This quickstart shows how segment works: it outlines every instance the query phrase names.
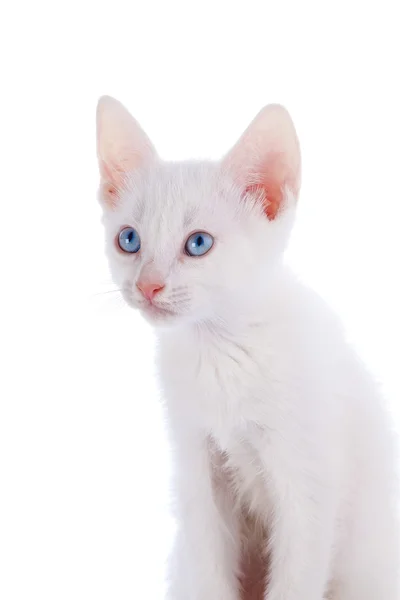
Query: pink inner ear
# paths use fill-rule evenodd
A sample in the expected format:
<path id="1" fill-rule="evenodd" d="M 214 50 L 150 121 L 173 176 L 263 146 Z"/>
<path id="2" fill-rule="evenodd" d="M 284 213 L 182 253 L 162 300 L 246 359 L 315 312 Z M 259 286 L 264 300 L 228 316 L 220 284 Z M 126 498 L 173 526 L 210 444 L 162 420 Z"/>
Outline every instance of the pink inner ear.
<path id="1" fill-rule="evenodd" d="M 118 191 L 116 187 L 112 183 L 108 181 L 102 181 L 101 186 L 101 193 L 102 197 L 107 204 L 111 207 L 115 207 L 117 205 L 118 197 Z"/>
<path id="2" fill-rule="evenodd" d="M 102 175 L 104 179 L 110 182 L 117 187 L 121 183 L 124 178 L 126 173 L 129 169 L 129 164 L 125 170 L 124 161 L 121 160 L 121 164 L 109 162 L 101 161 L 101 167 Z"/>
<path id="3" fill-rule="evenodd" d="M 100 161 L 100 167 L 102 178 L 101 188 L 103 197 L 106 202 L 111 206 L 115 206 L 117 204 L 118 196 L 118 189 L 125 175 L 124 171 L 116 166 L 108 164 L 104 161 Z"/>
<path id="4" fill-rule="evenodd" d="M 282 189 L 271 182 L 270 184 L 254 184 L 246 187 L 246 193 L 250 193 L 258 196 L 262 198 L 262 200 L 264 211 L 269 220 L 274 220 L 278 212 L 283 199 L 283 193 Z"/>
<path id="5" fill-rule="evenodd" d="M 264 207 L 264 211 L 269 220 L 274 220 L 280 210 L 284 197 L 284 193 L 285 187 L 289 187 L 293 192 L 297 194 L 296 185 L 296 176 L 291 172 L 283 154 L 279 153 L 269 153 L 264 159 L 263 164 L 259 164 L 253 178 L 254 182 L 246 186 L 245 192 L 255 194 L 260 197 Z"/>

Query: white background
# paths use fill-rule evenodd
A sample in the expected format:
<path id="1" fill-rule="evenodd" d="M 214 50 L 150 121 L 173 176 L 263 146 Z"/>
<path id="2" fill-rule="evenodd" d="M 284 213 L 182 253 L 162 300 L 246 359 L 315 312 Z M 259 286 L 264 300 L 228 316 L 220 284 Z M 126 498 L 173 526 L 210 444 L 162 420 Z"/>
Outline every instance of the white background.
<path id="1" fill-rule="evenodd" d="M 302 141 L 304 174 L 298 222 L 287 259 L 340 311 L 351 337 L 382 382 L 398 426 L 400 422 L 399 345 L 399 134 L 399 19 L 397 2 L 275 0 L 270 2 L 190 1 L 30 2 L 4 2 L 0 19 L 1 69 L 0 152 L 1 199 L 0 210 L 1 303 L 0 452 L 0 599 L 83 600 L 162 600 L 165 561 L 174 531 L 168 511 L 169 459 L 152 366 L 153 333 L 113 292 L 105 261 L 99 208 L 96 201 L 95 110 L 98 95 L 115 95 L 133 111 L 165 158 L 219 157 L 234 141 L 264 103 L 282 102 L 290 109 Z"/>

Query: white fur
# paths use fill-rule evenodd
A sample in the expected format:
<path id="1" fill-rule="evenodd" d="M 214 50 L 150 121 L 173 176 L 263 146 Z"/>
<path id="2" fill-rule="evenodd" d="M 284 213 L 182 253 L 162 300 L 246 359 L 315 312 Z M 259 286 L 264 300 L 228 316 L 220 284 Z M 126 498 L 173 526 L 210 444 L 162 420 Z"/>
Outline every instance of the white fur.
<path id="1" fill-rule="evenodd" d="M 238 600 L 242 597 L 239 582 L 244 556 L 268 555 L 270 577 L 265 578 L 263 598 L 271 600 L 398 600 L 398 535 L 394 504 L 395 481 L 390 426 L 374 382 L 345 340 L 341 327 L 322 299 L 302 285 L 283 263 L 282 257 L 294 217 L 295 193 L 289 189 L 276 219 L 268 221 L 256 196 L 244 197 L 239 182 L 222 163 L 163 163 L 152 153 L 152 159 L 138 166 L 138 159 L 112 182 L 119 190 L 110 202 L 103 196 L 107 250 L 113 277 L 129 304 L 144 309 L 144 315 L 157 325 L 160 378 L 168 413 L 176 470 L 176 514 L 179 530 L 171 559 L 169 600 Z M 163 317 L 150 316 L 135 282 L 143 275 L 160 278 L 166 285 L 155 302 L 174 314 Z M 182 250 L 186 238 L 194 230 L 210 231 L 216 240 L 213 249 L 203 258 L 187 257 Z M 137 228 L 143 244 L 138 255 L 122 254 L 114 241 L 121 227 L 128 225 Z M 102 147 L 116 143 L 111 117 L 109 130 L 98 129 Z M 139 128 L 132 132 L 132 148 L 148 140 Z M 99 112 L 120 109 L 109 99 L 100 102 Z"/>

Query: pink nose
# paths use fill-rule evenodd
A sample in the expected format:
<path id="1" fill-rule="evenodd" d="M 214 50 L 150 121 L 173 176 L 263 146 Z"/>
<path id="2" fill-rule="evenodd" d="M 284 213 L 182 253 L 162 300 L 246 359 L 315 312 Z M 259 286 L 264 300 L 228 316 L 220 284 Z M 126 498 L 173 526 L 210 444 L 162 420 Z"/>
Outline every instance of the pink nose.
<path id="1" fill-rule="evenodd" d="M 164 284 L 160 283 L 150 282 L 144 282 L 138 281 L 136 285 L 146 299 L 150 301 L 154 298 L 154 296 L 164 288 Z"/>

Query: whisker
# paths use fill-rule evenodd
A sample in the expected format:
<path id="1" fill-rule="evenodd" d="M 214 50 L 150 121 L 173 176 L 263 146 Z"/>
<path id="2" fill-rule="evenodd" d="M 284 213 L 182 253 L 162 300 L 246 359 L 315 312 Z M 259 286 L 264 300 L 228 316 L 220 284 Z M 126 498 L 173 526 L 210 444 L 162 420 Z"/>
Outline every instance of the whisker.
<path id="1" fill-rule="evenodd" d="M 173 302 L 158 302 L 157 305 L 158 306 L 162 309 L 170 310 L 174 311 L 179 310 L 177 311 L 190 307 L 190 302 L 188 299 L 187 301 Z"/>
<path id="2" fill-rule="evenodd" d="M 108 294 L 113 293 L 121 292 L 123 290 L 119 289 L 112 289 L 114 290 L 110 290 L 102 292 L 93 293 L 92 296 L 100 296 Z"/>
<path id="3" fill-rule="evenodd" d="M 190 302 L 190 298 L 189 296 L 178 299 L 170 298 L 164 300 L 160 299 L 158 302 L 158 303 L 163 304 L 179 304 L 186 303 Z"/>
<path id="4" fill-rule="evenodd" d="M 180 291 L 182 292 L 171 292 L 168 296 L 168 298 L 173 299 L 179 298 L 182 297 L 188 296 L 188 293 L 184 291 Z"/>

